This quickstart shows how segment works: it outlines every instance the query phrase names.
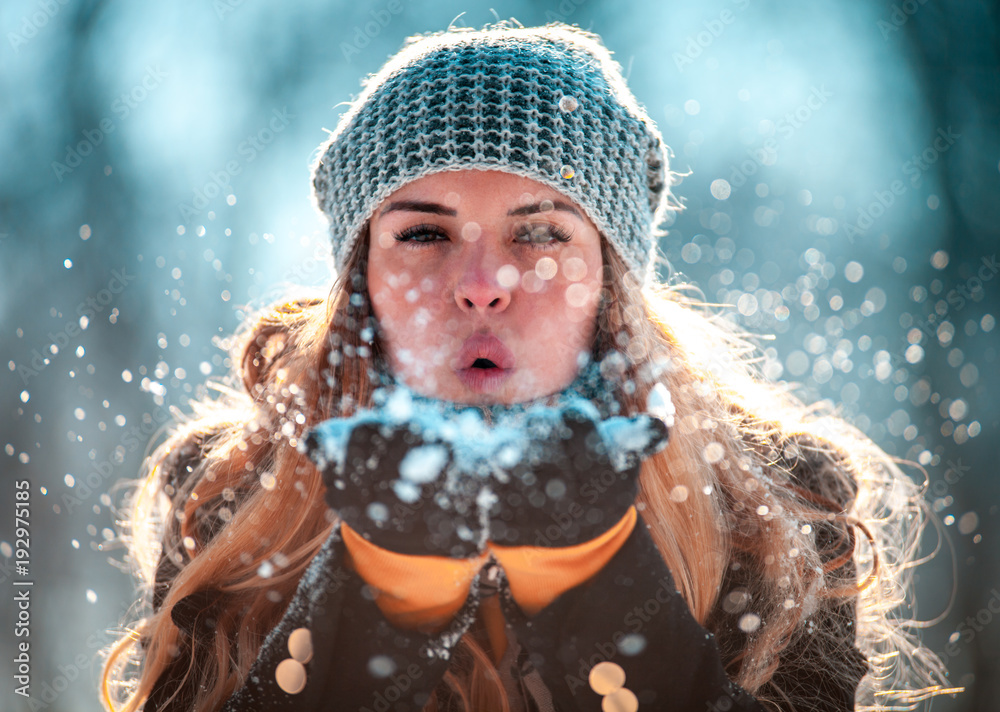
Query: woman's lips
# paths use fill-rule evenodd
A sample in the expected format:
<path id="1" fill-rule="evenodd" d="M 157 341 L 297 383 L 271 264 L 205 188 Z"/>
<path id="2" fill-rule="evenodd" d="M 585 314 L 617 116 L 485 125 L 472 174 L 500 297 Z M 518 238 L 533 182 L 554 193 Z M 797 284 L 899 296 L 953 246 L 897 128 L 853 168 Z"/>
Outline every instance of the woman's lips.
<path id="1" fill-rule="evenodd" d="M 469 390 L 479 393 L 491 393 L 497 391 L 512 375 L 514 371 L 495 368 L 470 368 L 461 369 L 457 372 L 461 381 Z"/>
<path id="2" fill-rule="evenodd" d="M 456 372 L 462 382 L 472 391 L 482 393 L 495 392 L 514 374 L 514 354 L 493 334 L 474 334 L 465 341 L 456 360 Z M 474 367 L 475 363 L 480 360 L 492 362 L 495 366 L 486 368 Z"/>

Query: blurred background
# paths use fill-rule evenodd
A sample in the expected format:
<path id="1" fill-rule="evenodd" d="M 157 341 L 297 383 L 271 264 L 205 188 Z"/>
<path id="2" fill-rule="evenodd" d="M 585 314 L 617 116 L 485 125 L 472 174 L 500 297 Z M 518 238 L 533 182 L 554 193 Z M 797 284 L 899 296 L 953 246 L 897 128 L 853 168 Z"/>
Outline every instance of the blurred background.
<path id="1" fill-rule="evenodd" d="M 940 543 L 931 527 L 924 553 L 941 544 L 938 555 L 917 570 L 918 618 L 937 622 L 922 633 L 967 692 L 923 705 L 947 711 L 995 709 L 1000 695 L 1000 506 L 997 351 L 1000 227 L 1000 25 L 996 5 L 972 0 L 831 0 L 809 3 L 727 0 L 694 3 L 608 0 L 482 1 L 372 0 L 276 3 L 214 0 L 138 3 L 67 0 L 5 0 L 0 6 L 0 317 L 0 469 L 0 656 L 2 709 L 97 711 L 98 653 L 130 618 L 136 592 L 116 536 L 117 483 L 137 476 L 145 453 L 172 415 L 230 367 L 223 344 L 249 312 L 298 289 L 326 291 L 331 275 L 324 225 L 310 203 L 309 165 L 364 76 L 376 71 L 410 34 L 513 17 L 528 26 L 558 19 L 600 33 L 674 151 L 673 169 L 688 174 L 675 189 L 685 205 L 661 244 L 674 269 L 664 279 L 692 281 L 733 319 L 762 336 L 763 370 L 772 378 L 795 383 L 804 399 L 826 399 L 888 451 L 925 467 L 928 496 L 950 543 Z M 35 580 L 31 593 L 32 702 L 13 694 L 17 581 Z M 30 482 L 30 575 L 18 576 L 15 558 L 15 482 Z"/>

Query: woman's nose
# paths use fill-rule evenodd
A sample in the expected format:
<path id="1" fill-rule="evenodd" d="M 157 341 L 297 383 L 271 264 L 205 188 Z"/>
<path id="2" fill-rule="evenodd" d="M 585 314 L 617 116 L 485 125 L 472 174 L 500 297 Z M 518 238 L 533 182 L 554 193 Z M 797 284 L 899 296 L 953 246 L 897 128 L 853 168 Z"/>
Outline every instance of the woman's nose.
<path id="1" fill-rule="evenodd" d="M 455 289 L 455 299 L 460 309 L 482 315 L 503 312 L 511 301 L 511 290 L 504 283 L 505 272 L 517 269 L 510 265 L 505 265 L 502 259 L 491 250 L 477 246 L 468 250 L 466 257 L 461 266 Z"/>

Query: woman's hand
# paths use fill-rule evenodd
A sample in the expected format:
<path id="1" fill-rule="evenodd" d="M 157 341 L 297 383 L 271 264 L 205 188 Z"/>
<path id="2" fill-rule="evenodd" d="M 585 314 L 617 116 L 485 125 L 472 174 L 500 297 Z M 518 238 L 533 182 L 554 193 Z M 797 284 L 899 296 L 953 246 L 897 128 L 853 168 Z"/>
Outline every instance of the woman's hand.
<path id="1" fill-rule="evenodd" d="M 638 479 L 643 459 L 666 447 L 668 428 L 660 418 L 643 414 L 632 417 L 613 417 L 602 421 L 593 406 L 586 401 L 578 400 L 555 408 L 540 409 L 530 414 L 524 428 L 525 440 L 515 452 L 499 451 L 494 459 L 495 466 L 494 501 L 490 509 L 489 536 L 491 542 L 505 547 L 526 546 L 554 548 L 569 547 L 594 539 L 617 524 L 633 504 L 638 491 Z"/>
<path id="2" fill-rule="evenodd" d="M 327 488 L 326 501 L 348 526 L 379 547 L 403 554 L 469 558 L 482 551 L 486 543 L 485 520 L 476 501 L 482 484 L 473 477 L 457 477 L 453 465 L 453 449 L 446 437 L 417 421 L 399 421 L 379 412 L 367 412 L 347 419 L 333 419 L 323 422 L 307 435 L 301 448 L 318 465 Z"/>
<path id="3" fill-rule="evenodd" d="M 485 551 L 487 540 L 500 546 L 569 547 L 595 538 L 620 521 L 636 498 L 641 461 L 667 444 L 668 429 L 661 419 L 646 414 L 602 420 L 591 402 L 576 397 L 555 407 L 534 407 L 487 426 L 473 409 L 454 416 L 408 404 L 405 417 L 391 414 L 391 410 L 362 412 L 350 418 L 326 420 L 308 434 L 301 447 L 321 470 L 327 489 L 327 501 L 347 525 L 373 543 L 397 553 L 467 558 Z"/>

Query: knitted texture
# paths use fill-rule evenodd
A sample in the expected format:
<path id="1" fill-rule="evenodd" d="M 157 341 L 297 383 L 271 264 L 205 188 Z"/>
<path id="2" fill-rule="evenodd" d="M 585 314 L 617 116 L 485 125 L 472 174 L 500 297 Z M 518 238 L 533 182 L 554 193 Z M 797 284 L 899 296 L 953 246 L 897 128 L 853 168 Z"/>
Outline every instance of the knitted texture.
<path id="1" fill-rule="evenodd" d="M 578 204 L 632 270 L 647 281 L 669 192 L 667 150 L 656 127 L 626 86 L 619 67 L 596 35 L 561 23 L 533 28 L 495 26 L 480 30 L 461 29 L 410 38 L 405 46 L 369 79 L 322 149 L 312 175 L 316 204 L 330 219 L 336 269 L 341 272 L 360 233 L 378 205 L 395 190 L 418 178 L 446 170 L 498 170 L 531 178 L 560 192 Z"/>

